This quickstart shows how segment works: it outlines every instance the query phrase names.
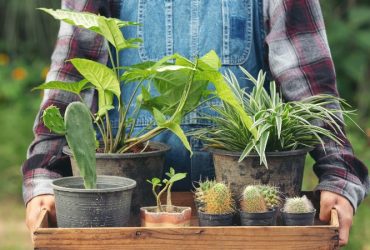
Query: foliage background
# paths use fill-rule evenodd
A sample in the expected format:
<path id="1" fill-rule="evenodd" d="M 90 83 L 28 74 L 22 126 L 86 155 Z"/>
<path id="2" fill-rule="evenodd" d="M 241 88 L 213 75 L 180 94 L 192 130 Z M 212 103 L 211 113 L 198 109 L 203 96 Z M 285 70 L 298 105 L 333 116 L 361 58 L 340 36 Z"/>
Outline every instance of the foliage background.
<path id="1" fill-rule="evenodd" d="M 24 207 L 21 197 L 21 180 L 20 167 L 26 156 L 26 149 L 32 139 L 32 126 L 34 118 L 41 100 L 40 92 L 29 92 L 32 87 L 43 82 L 47 71 L 59 24 L 36 10 L 37 6 L 58 8 L 61 1 L 35 0 L 0 0 L 0 127 L 0 198 L 0 249 L 31 249 L 30 239 L 24 223 Z M 366 133 L 362 132 L 350 126 L 347 131 L 357 156 L 370 166 L 370 97 L 370 85 L 368 81 L 370 77 L 370 2 L 366 0 L 321 0 L 327 27 L 328 37 L 336 67 L 340 94 L 358 110 L 356 119 Z M 368 197 L 360 207 L 356 215 L 350 238 L 350 243 L 345 249 L 370 249 L 370 201 Z M 308 190 L 314 188 L 318 180 L 312 173 L 312 160 L 308 159 L 306 166 L 304 189 Z"/>

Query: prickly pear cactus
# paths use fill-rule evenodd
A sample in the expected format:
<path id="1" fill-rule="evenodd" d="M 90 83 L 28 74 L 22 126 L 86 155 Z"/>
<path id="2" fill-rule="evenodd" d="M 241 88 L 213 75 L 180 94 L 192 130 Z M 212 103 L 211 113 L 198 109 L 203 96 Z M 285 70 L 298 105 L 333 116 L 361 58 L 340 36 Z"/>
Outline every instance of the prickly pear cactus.
<path id="1" fill-rule="evenodd" d="M 308 213 L 313 211 L 314 209 L 312 202 L 305 196 L 301 197 L 295 197 L 286 199 L 286 201 L 284 206 L 283 211 L 289 213 Z"/>
<path id="2" fill-rule="evenodd" d="M 67 108 L 65 113 L 65 117 L 66 139 L 76 161 L 80 171 L 80 173 L 84 180 L 84 184 L 86 189 L 96 188 L 96 166 L 95 145 L 96 147 L 95 138 L 95 131 L 93 127 L 89 109 L 86 105 L 80 102 L 72 102 Z"/>
<path id="3" fill-rule="evenodd" d="M 244 211 L 250 213 L 259 213 L 266 212 L 268 211 L 268 207 L 266 205 L 265 200 L 258 187 L 259 186 L 252 185 L 246 187 L 243 192 L 241 203 L 240 203 L 242 211 Z"/>
<path id="4" fill-rule="evenodd" d="M 213 187 L 208 190 L 204 195 L 204 204 L 203 209 L 205 213 L 214 214 L 225 214 L 232 213 L 234 210 L 234 201 L 231 193 L 230 188 L 223 183 L 216 183 Z"/>
<path id="5" fill-rule="evenodd" d="M 51 105 L 44 110 L 42 118 L 43 120 L 44 125 L 52 131 L 57 134 L 64 135 L 66 131 L 64 121 L 62 116 L 59 110 L 56 106 Z"/>
<path id="6" fill-rule="evenodd" d="M 260 192 L 264 198 L 266 204 L 269 209 L 275 208 L 279 206 L 281 204 L 281 200 L 280 195 L 279 188 L 274 186 L 266 185 L 257 185 L 258 188 Z"/>

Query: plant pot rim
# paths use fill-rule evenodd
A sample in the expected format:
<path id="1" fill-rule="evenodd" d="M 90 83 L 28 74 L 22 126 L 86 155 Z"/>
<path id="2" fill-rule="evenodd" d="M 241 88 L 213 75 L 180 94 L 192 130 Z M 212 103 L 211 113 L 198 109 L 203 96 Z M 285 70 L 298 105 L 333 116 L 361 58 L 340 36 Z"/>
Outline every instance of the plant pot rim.
<path id="1" fill-rule="evenodd" d="M 289 156 L 304 155 L 312 150 L 314 148 L 308 147 L 306 148 L 288 151 L 286 151 L 266 152 L 266 157 L 282 157 Z M 240 157 L 242 153 L 243 152 L 228 151 L 228 150 L 212 148 L 207 148 L 206 150 L 214 154 L 219 155 L 231 156 Z M 259 158 L 260 156 L 256 153 L 249 153 L 246 158 L 250 157 L 251 158 Z"/>
<path id="2" fill-rule="evenodd" d="M 239 211 L 238 209 L 239 213 L 243 213 L 253 215 L 268 214 L 270 213 L 273 214 L 275 213 L 276 209 L 269 209 L 268 211 L 264 212 L 247 212 L 240 209 Z"/>
<path id="3" fill-rule="evenodd" d="M 157 156 L 162 154 L 170 150 L 171 148 L 170 146 L 162 142 L 150 141 L 149 146 L 157 150 L 152 151 L 137 153 L 96 153 L 96 158 L 99 159 L 126 159 L 139 158 L 143 158 L 151 156 Z M 72 156 L 72 152 L 68 146 L 64 146 L 63 149 L 63 153 L 69 156 Z"/>
<path id="4" fill-rule="evenodd" d="M 76 188 L 67 187 L 60 185 L 65 182 L 68 182 L 63 185 L 68 185 L 72 181 L 76 180 L 80 181 L 83 186 L 83 178 L 78 176 L 66 177 L 59 178 L 52 181 L 51 185 L 55 191 L 56 190 L 65 192 L 78 193 L 105 193 L 118 192 L 132 189 L 136 187 L 136 181 L 132 179 L 125 177 L 116 176 L 98 175 L 97 178 L 97 184 L 102 184 L 102 182 L 104 183 L 111 184 L 111 181 L 114 180 L 117 182 L 121 181 L 125 181 L 129 184 L 128 185 L 123 185 L 125 186 L 114 183 L 115 187 L 103 188 L 90 189 Z"/>
<path id="5" fill-rule="evenodd" d="M 280 210 L 281 213 L 292 215 L 304 215 L 316 213 L 316 209 L 314 208 L 312 211 L 303 213 L 295 213 L 285 212 L 282 207 Z"/>
<path id="6" fill-rule="evenodd" d="M 203 211 L 199 209 L 198 212 L 204 215 L 209 216 L 225 216 L 232 215 L 232 216 L 236 213 L 234 212 L 227 213 L 221 214 L 212 214 L 204 212 Z"/>
<path id="7" fill-rule="evenodd" d="M 165 212 L 167 211 L 159 212 L 152 212 L 147 210 L 150 209 L 155 209 L 158 207 L 154 206 L 140 207 L 140 210 L 145 212 L 147 214 L 180 214 L 184 213 L 189 210 L 191 210 L 191 207 L 183 206 L 175 206 L 175 205 L 171 207 L 175 208 L 180 210 L 182 211 L 174 212 Z M 166 207 L 169 205 L 162 205 L 162 207 Z"/>

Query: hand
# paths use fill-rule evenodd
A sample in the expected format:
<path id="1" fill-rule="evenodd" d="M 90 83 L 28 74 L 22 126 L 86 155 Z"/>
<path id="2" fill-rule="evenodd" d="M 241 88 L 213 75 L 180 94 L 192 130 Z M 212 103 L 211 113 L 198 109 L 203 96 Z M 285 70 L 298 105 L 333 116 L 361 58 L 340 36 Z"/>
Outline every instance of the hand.
<path id="1" fill-rule="evenodd" d="M 352 225 L 353 215 L 353 208 L 350 202 L 344 197 L 338 194 L 332 192 L 326 191 L 321 191 L 320 206 L 320 220 L 325 222 L 329 222 L 331 215 L 331 209 L 334 208 L 337 210 L 339 219 L 339 242 L 340 246 L 344 246 L 348 243 L 349 233 L 350 229 Z"/>
<path id="2" fill-rule="evenodd" d="M 41 195 L 33 198 L 27 203 L 26 212 L 26 224 L 32 235 L 36 228 L 36 223 L 39 215 L 42 210 L 45 209 L 48 211 L 49 219 L 49 223 L 52 225 L 56 225 L 55 203 L 54 196 L 55 195 Z"/>

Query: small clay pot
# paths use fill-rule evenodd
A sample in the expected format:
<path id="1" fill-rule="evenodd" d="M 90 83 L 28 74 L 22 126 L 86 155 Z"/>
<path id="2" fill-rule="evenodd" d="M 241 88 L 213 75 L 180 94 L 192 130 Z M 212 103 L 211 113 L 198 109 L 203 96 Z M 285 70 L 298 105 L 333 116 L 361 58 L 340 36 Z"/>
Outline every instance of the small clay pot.
<path id="1" fill-rule="evenodd" d="M 144 207 L 140 208 L 141 226 L 144 227 L 186 227 L 190 226 L 191 216 L 191 207 L 184 207 L 172 206 L 173 212 L 162 212 L 157 212 L 157 206 L 153 206 L 151 207 Z M 167 211 L 166 210 L 168 206 L 162 206 L 163 211 Z"/>
<path id="2" fill-rule="evenodd" d="M 239 211 L 241 223 L 242 226 L 270 226 L 275 225 L 275 210 L 270 210 L 266 212 L 255 213 L 251 213 L 243 211 Z"/>
<path id="3" fill-rule="evenodd" d="M 200 226 L 204 227 L 207 226 L 232 226 L 233 224 L 233 218 L 234 214 L 233 213 L 225 214 L 208 214 L 198 210 L 199 227 Z"/>
<path id="4" fill-rule="evenodd" d="M 314 220 L 316 212 L 316 210 L 315 208 L 312 212 L 304 213 L 288 213 L 283 211 L 283 209 L 280 210 L 280 211 L 282 219 L 283 225 L 290 226 L 310 226 L 314 224 Z"/>

